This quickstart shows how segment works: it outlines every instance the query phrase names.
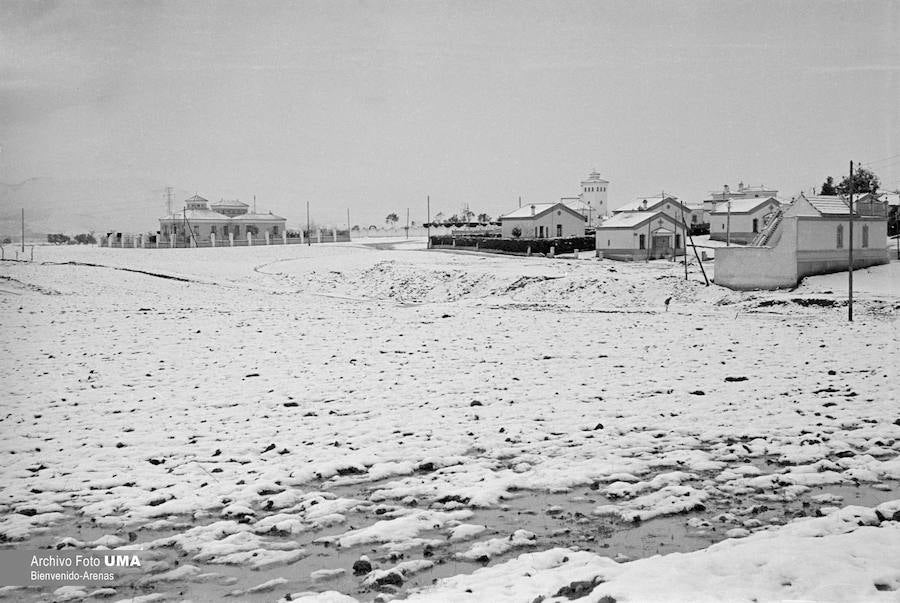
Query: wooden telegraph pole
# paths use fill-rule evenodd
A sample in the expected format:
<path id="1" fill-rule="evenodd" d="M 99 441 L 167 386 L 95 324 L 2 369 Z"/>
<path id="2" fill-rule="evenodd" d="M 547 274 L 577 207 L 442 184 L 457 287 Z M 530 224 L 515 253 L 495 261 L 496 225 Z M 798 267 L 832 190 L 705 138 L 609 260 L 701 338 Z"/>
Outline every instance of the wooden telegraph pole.
<path id="1" fill-rule="evenodd" d="M 307 202 L 307 242 L 309 247 L 311 244 L 310 217 L 310 205 L 308 201 Z"/>
<path id="2" fill-rule="evenodd" d="M 24 207 L 21 210 L 21 250 L 24 255 L 25 249 L 25 217 Z"/>
<path id="3" fill-rule="evenodd" d="M 427 195 L 426 199 L 427 211 L 427 248 L 430 249 L 431 247 L 430 229 L 431 225 L 430 202 L 430 195 Z"/>
<path id="4" fill-rule="evenodd" d="M 853 196 L 854 192 L 853 169 L 853 161 L 850 161 L 849 199 L 849 233 L 848 240 L 849 244 L 848 255 L 849 260 L 848 273 L 848 287 L 849 291 L 848 298 L 848 318 L 849 322 L 853 322 L 853 245 L 854 241 L 853 236 Z"/>

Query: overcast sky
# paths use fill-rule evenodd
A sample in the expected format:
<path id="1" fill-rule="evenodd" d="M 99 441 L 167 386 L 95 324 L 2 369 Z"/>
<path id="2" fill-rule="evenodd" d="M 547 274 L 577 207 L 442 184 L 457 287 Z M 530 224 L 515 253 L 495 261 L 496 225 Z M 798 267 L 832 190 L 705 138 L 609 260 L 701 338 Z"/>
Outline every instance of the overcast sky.
<path id="1" fill-rule="evenodd" d="M 33 178 L 96 183 L 111 208 L 138 204 L 152 215 L 163 214 L 162 187 L 172 184 L 180 197 L 197 192 L 210 199 L 238 197 L 301 223 L 308 200 L 321 221 L 343 221 L 350 207 L 355 223 L 382 223 L 389 210 L 424 220 L 426 195 L 432 195 L 432 212 L 454 213 L 463 203 L 495 215 L 515 208 L 519 194 L 528 202 L 546 202 L 577 193 L 580 180 L 596 168 L 608 179 L 612 207 L 664 189 L 692 202 L 726 183 L 766 184 L 787 197 L 847 171 L 849 159 L 870 163 L 887 188 L 900 187 L 900 3 L 896 1 L 601 2 L 389 1 L 203 2 L 45 2 L 1 0 L 0 15 L 0 181 L 10 184 Z M 141 195 L 112 183 L 141 183 Z"/>

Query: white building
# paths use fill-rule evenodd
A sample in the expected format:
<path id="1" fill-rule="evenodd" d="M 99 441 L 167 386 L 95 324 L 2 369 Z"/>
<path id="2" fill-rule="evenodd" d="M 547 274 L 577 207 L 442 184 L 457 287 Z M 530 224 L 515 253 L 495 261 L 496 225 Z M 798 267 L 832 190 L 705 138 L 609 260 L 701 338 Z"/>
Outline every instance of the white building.
<path id="1" fill-rule="evenodd" d="M 723 186 L 723 190 L 711 192 L 708 198 L 703 200 L 702 205 L 702 214 L 699 219 L 703 223 L 710 223 L 709 216 L 716 208 L 718 204 L 729 200 L 740 199 L 762 198 L 777 197 L 778 190 L 767 187 L 763 185 L 755 186 L 746 186 L 741 181 L 736 189 L 731 189 L 727 184 Z"/>
<path id="2" fill-rule="evenodd" d="M 502 238 L 514 238 L 535 239 L 581 237 L 585 236 L 586 217 L 563 203 L 543 203 L 526 205 L 504 215 L 500 216 Z"/>
<path id="3" fill-rule="evenodd" d="M 684 227 L 682 222 L 661 209 L 654 211 L 621 211 L 605 221 L 596 230 L 596 249 L 602 251 L 604 256 L 612 259 L 633 260 L 661 258 L 684 254 Z"/>
<path id="4" fill-rule="evenodd" d="M 753 245 L 745 247 L 726 247 L 717 249 L 715 263 L 715 283 L 734 289 L 773 289 L 794 287 L 803 276 L 843 271 L 849 266 L 850 213 L 847 201 L 839 196 L 801 196 L 791 204 L 778 212 L 768 227 L 762 231 Z M 854 269 L 888 262 L 888 252 L 885 246 L 887 227 L 885 205 L 881 203 L 864 203 L 854 206 L 853 239 Z"/>
<path id="5" fill-rule="evenodd" d="M 780 202 L 774 197 L 762 197 L 738 198 L 718 203 L 713 211 L 709 213 L 710 236 L 711 240 L 725 241 L 729 238 L 731 243 L 746 244 L 753 240 L 756 236 L 768 223 L 780 207 Z"/>
<path id="6" fill-rule="evenodd" d="M 691 208 L 689 207 L 673 195 L 663 194 L 653 196 L 640 197 L 635 200 L 613 210 L 614 215 L 630 212 L 647 211 L 651 212 L 662 211 L 667 214 L 680 224 L 682 221 L 682 215 L 689 226 L 697 223 L 697 218 Z"/>
<path id="7" fill-rule="evenodd" d="M 162 241 L 169 242 L 173 239 L 180 244 L 196 246 L 208 245 L 215 241 L 220 245 L 225 244 L 232 238 L 245 241 L 248 234 L 258 241 L 264 240 L 266 233 L 272 238 L 284 238 L 287 219 L 271 213 L 263 214 L 248 212 L 249 205 L 236 201 L 219 203 L 210 208 L 209 201 L 197 195 L 185 200 L 184 209 L 159 219 Z"/>

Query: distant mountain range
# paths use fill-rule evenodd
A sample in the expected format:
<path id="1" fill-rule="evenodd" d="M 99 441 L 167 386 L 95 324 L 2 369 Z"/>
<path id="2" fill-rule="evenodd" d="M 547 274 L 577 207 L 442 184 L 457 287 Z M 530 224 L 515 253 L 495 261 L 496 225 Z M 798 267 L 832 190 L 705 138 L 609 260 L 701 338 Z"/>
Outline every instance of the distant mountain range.
<path id="1" fill-rule="evenodd" d="M 18 183 L 0 182 L 0 237 L 12 236 L 17 241 L 21 231 L 21 209 L 25 209 L 26 238 L 43 238 L 49 233 L 71 234 L 94 231 L 98 233 L 109 231 L 139 232 L 154 231 L 158 228 L 158 219 L 166 213 L 164 184 L 149 181 L 139 182 L 132 180 L 65 180 L 50 178 L 31 178 Z M 176 191 L 173 207 L 180 207 L 184 192 Z"/>

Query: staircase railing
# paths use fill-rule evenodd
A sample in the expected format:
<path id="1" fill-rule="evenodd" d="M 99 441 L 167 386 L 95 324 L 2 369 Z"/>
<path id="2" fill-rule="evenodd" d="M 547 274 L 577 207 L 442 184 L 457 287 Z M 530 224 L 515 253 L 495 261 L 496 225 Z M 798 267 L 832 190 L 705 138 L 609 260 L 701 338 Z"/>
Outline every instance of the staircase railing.
<path id="1" fill-rule="evenodd" d="M 777 229 L 783 217 L 783 210 L 779 209 L 774 216 L 762 231 L 758 233 L 751 243 L 751 246 L 765 246 Z"/>

